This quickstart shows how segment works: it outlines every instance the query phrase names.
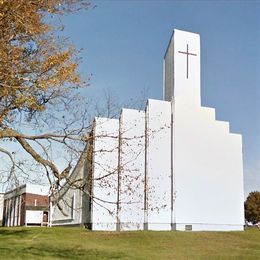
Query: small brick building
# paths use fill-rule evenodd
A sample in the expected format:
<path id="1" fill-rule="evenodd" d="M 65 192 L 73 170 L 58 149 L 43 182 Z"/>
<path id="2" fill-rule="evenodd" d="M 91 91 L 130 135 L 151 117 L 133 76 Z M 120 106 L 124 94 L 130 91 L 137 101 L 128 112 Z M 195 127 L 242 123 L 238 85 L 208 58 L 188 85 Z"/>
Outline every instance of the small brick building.
<path id="1" fill-rule="evenodd" d="M 9 191 L 4 194 L 3 219 L 2 226 L 28 226 L 37 225 L 39 226 L 44 225 L 48 225 L 49 213 L 49 206 L 48 187 L 41 186 L 39 185 L 25 184 L 13 190 Z"/>

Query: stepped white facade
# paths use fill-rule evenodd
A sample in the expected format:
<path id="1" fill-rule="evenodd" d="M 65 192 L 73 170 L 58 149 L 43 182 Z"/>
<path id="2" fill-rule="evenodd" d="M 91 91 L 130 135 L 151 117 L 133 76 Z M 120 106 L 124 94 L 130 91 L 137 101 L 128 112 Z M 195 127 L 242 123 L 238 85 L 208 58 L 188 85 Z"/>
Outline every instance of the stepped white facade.
<path id="1" fill-rule="evenodd" d="M 127 109 L 122 109 L 120 119 L 95 118 L 92 133 L 93 138 L 86 149 L 91 156 L 80 169 L 75 169 L 74 177 L 81 178 L 88 180 L 84 195 L 80 192 L 67 188 L 65 192 L 61 190 L 61 199 L 65 201 L 74 196 L 72 207 L 74 214 L 70 214 L 68 219 L 54 202 L 52 215 L 53 225 L 83 224 L 94 230 L 212 230 L 216 231 L 243 230 L 244 220 L 243 199 L 244 201 L 243 185 L 242 137 L 238 134 L 230 133 L 229 123 L 216 120 L 214 108 L 201 107 L 200 82 L 200 38 L 198 34 L 174 30 L 164 58 L 164 101 L 148 99 L 146 111 Z"/>

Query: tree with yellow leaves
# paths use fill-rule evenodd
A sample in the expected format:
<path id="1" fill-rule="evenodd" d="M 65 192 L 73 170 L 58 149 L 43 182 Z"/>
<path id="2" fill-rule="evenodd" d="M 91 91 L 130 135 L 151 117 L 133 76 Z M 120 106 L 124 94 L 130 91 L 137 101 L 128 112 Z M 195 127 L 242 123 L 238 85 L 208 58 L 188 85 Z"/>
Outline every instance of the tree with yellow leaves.
<path id="1" fill-rule="evenodd" d="M 44 169 L 51 182 L 60 180 L 68 175 L 71 169 L 70 161 L 64 170 L 60 170 L 49 154 L 51 141 L 61 144 L 68 150 L 73 151 L 74 147 L 71 141 L 84 141 L 84 123 L 76 125 L 76 114 L 80 115 L 81 123 L 85 115 L 77 111 L 79 99 L 75 92 L 79 88 L 87 85 L 83 83 L 77 71 L 78 65 L 77 51 L 67 38 L 61 37 L 57 32 L 62 29 L 62 25 L 52 21 L 55 17 L 80 10 L 89 8 L 90 4 L 84 0 L 0 0 L 0 144 L 1 158 L 6 157 L 11 163 L 5 181 L 17 180 L 17 171 L 26 173 L 24 162 L 15 158 L 15 153 L 9 149 L 8 142 L 15 142 L 39 165 Z M 41 133 L 48 126 L 51 132 Z M 69 115 L 69 119 L 64 115 L 67 110 Z"/>

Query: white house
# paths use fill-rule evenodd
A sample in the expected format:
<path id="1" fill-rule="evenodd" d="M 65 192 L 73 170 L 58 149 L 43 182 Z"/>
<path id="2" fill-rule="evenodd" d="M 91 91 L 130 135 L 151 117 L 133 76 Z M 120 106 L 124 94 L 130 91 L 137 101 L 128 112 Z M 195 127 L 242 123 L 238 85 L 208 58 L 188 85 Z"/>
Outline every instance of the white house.
<path id="1" fill-rule="evenodd" d="M 53 225 L 82 224 L 93 230 L 208 230 L 216 231 L 243 230 L 244 219 L 243 190 L 242 136 L 238 134 L 230 133 L 229 123 L 216 120 L 214 108 L 201 107 L 200 80 L 200 38 L 198 34 L 178 30 L 174 30 L 164 58 L 164 101 L 149 99 L 145 111 L 123 108 L 119 119 L 95 118 L 91 134 L 92 138 L 88 144 L 70 180 L 81 179 L 86 183 L 83 191 L 74 190 L 67 185 L 58 192 L 53 204 L 51 216 Z"/>

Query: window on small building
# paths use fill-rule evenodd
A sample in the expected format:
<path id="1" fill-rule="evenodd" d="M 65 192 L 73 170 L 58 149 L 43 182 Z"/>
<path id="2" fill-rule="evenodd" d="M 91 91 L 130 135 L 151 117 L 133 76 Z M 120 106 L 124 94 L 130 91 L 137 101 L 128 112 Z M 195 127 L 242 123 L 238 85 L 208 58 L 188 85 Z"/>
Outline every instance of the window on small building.
<path id="1" fill-rule="evenodd" d="M 75 217 L 75 194 L 73 194 L 73 196 L 71 198 L 71 218 L 74 219 Z"/>
<path id="2" fill-rule="evenodd" d="M 192 231 L 192 225 L 185 225 L 185 230 L 188 231 Z"/>

